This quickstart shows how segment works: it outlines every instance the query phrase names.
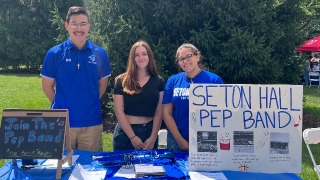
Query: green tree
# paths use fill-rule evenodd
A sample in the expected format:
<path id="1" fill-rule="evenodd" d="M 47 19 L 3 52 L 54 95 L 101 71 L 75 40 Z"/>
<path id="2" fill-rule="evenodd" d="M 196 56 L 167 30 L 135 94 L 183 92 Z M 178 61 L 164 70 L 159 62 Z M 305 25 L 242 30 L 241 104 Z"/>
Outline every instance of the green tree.
<path id="1" fill-rule="evenodd" d="M 206 0 L 194 1 L 190 0 L 180 1 L 164 0 L 160 1 L 152 0 L 134 0 L 130 1 L 118 0 L 99 0 L 88 2 L 92 13 L 94 27 L 93 39 L 107 47 L 112 62 L 113 76 L 124 72 L 126 65 L 129 49 L 136 40 L 143 39 L 150 43 L 154 51 L 160 72 L 166 78 L 177 72 L 174 62 L 175 52 L 178 46 L 185 42 L 193 43 L 198 47 L 204 56 L 204 64 L 206 68 L 222 76 L 226 83 L 289 83 L 294 84 L 298 82 L 301 71 L 300 66 L 302 62 L 298 59 L 294 58 L 296 46 L 301 42 L 302 36 L 306 31 L 303 27 L 303 22 L 310 18 L 305 10 L 307 1 L 294 0 L 290 1 L 262 0 Z"/>
<path id="2" fill-rule="evenodd" d="M 22 66 L 26 66 L 26 68 L 32 71 L 37 71 L 42 61 L 42 57 L 45 52 L 45 47 L 47 47 L 50 43 L 49 39 L 51 39 L 57 34 L 53 33 L 47 31 L 51 26 L 48 20 L 49 16 L 48 10 L 52 4 L 41 1 L 31 1 L 13 0 L 11 1 L 6 1 L 2 2 L 0 19 L 3 26 L 0 30 L 2 35 L 4 36 L 4 43 L 1 47 L 2 53 L 5 58 L 5 62 L 4 66 L 11 66 L 15 69 L 19 69 L 21 65 Z"/>
<path id="3" fill-rule="evenodd" d="M 309 1 L 304 1 L 302 5 L 303 10 L 306 14 L 308 18 L 304 19 L 302 22 L 301 28 L 305 34 L 304 35 L 303 37 L 306 38 L 311 38 L 320 34 L 320 2 L 317 0 L 307 0 Z"/>
<path id="4" fill-rule="evenodd" d="M 114 77 L 124 72 L 126 67 L 130 46 L 139 39 L 147 40 L 154 52 L 161 75 L 166 78 L 178 72 L 175 63 L 175 54 L 177 47 L 186 42 L 192 43 L 198 47 L 204 57 L 203 63 L 207 69 L 221 75 L 226 83 L 297 83 L 300 72 L 299 66 L 301 62 L 293 58 L 295 46 L 299 43 L 299 39 L 282 42 L 284 39 L 298 36 L 297 28 L 290 27 L 301 26 L 299 20 L 304 19 L 306 14 L 302 9 L 299 1 L 290 1 L 258 0 L 201 0 L 197 1 L 187 0 L 163 0 L 159 1 L 153 0 L 133 0 L 129 1 L 121 0 L 89 0 L 89 8 L 91 12 L 92 24 L 91 39 L 106 48 L 110 57 L 112 69 L 112 76 L 108 87 L 112 89 Z M 108 106 L 113 106 L 110 100 Z M 112 97 L 110 92 L 108 98 Z M 297 14 L 291 13 L 294 10 Z"/>
<path id="5" fill-rule="evenodd" d="M 38 72 L 47 50 L 57 43 L 61 34 L 66 33 L 61 27 L 63 27 L 63 21 L 58 24 L 55 19 L 57 17 L 63 14 L 64 15 L 63 20 L 70 5 L 73 4 L 84 6 L 84 2 L 79 0 L 72 0 L 64 1 L 60 0 L 52 1 L 30 0 L 1 0 L 0 13 L 0 21 L 1 25 L 0 30 L 0 37 L 3 41 L 0 45 L 0 67 L 5 68 L 11 67 L 15 70 L 18 70 L 22 67 L 26 67 L 30 72 Z M 58 12 L 58 15 L 54 14 Z"/>

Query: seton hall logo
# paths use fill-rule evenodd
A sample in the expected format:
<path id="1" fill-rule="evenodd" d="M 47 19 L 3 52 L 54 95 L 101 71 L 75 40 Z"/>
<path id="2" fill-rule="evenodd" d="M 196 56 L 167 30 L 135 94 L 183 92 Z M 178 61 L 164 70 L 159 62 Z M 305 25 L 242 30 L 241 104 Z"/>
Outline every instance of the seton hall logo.
<path id="1" fill-rule="evenodd" d="M 88 63 L 94 64 L 98 64 L 97 63 L 95 59 L 95 55 L 92 55 L 88 57 L 89 59 Z"/>

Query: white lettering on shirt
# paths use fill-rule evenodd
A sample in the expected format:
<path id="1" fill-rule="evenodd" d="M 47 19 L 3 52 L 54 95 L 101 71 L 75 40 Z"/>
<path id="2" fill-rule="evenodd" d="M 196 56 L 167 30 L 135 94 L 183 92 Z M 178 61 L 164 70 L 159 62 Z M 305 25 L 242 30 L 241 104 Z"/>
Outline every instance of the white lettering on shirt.
<path id="1" fill-rule="evenodd" d="M 174 97 L 181 97 L 181 99 L 188 99 L 189 95 L 189 88 L 175 88 L 173 94 Z"/>

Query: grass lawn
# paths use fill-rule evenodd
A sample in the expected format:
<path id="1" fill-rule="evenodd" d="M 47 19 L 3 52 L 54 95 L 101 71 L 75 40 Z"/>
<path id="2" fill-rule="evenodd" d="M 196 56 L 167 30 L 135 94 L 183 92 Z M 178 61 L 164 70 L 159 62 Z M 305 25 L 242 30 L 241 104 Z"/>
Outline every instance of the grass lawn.
<path id="1" fill-rule="evenodd" d="M 42 91 L 41 86 L 41 79 L 39 75 L 13 74 L 0 74 L 0 116 L 2 116 L 2 110 L 6 108 L 16 108 L 39 109 L 46 109 L 51 105 Z M 310 114 L 316 118 L 317 121 L 320 117 L 320 89 L 313 87 L 309 88 L 304 86 L 304 91 L 305 101 L 303 105 L 304 107 L 304 114 L 306 113 Z M 316 174 L 313 169 L 313 165 L 305 145 L 302 141 L 302 173 L 297 175 L 303 179 L 314 180 L 318 179 Z M 103 151 L 112 151 L 112 134 L 108 133 L 103 133 Z M 316 151 L 320 146 L 315 144 L 312 148 L 314 153 L 315 153 L 316 159 L 320 159 L 320 150 Z M 0 167 L 2 167 L 6 160 L 0 160 Z"/>
<path id="2" fill-rule="evenodd" d="M 304 92 L 305 100 L 303 104 L 304 115 L 305 114 L 311 114 L 318 118 L 316 119 L 315 119 L 317 126 L 311 126 L 314 127 L 319 127 L 320 111 L 320 105 L 319 107 L 320 101 L 320 89 L 318 89 L 314 87 L 308 88 L 309 87 L 304 87 Z M 304 141 L 302 141 L 302 173 L 297 175 L 303 179 L 310 180 L 316 180 L 318 179 L 317 175 L 313 169 L 313 165 Z M 311 149 L 313 153 L 316 160 L 316 161 L 320 162 L 319 160 L 320 156 L 320 145 L 316 144 L 318 145 L 311 145 Z M 309 127 L 304 127 L 307 128 L 311 128 Z"/>

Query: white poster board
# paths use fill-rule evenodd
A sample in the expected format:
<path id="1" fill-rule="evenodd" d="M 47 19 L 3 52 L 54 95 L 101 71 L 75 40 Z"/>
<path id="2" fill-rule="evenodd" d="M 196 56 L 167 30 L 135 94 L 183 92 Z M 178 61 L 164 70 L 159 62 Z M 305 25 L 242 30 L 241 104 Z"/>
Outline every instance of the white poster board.
<path id="1" fill-rule="evenodd" d="M 303 87 L 299 85 L 262 85 L 240 84 L 192 84 L 189 93 L 189 168 L 190 171 L 211 171 L 228 170 L 254 172 L 277 173 L 289 172 L 292 173 L 301 173 L 302 149 L 302 115 Z"/>

